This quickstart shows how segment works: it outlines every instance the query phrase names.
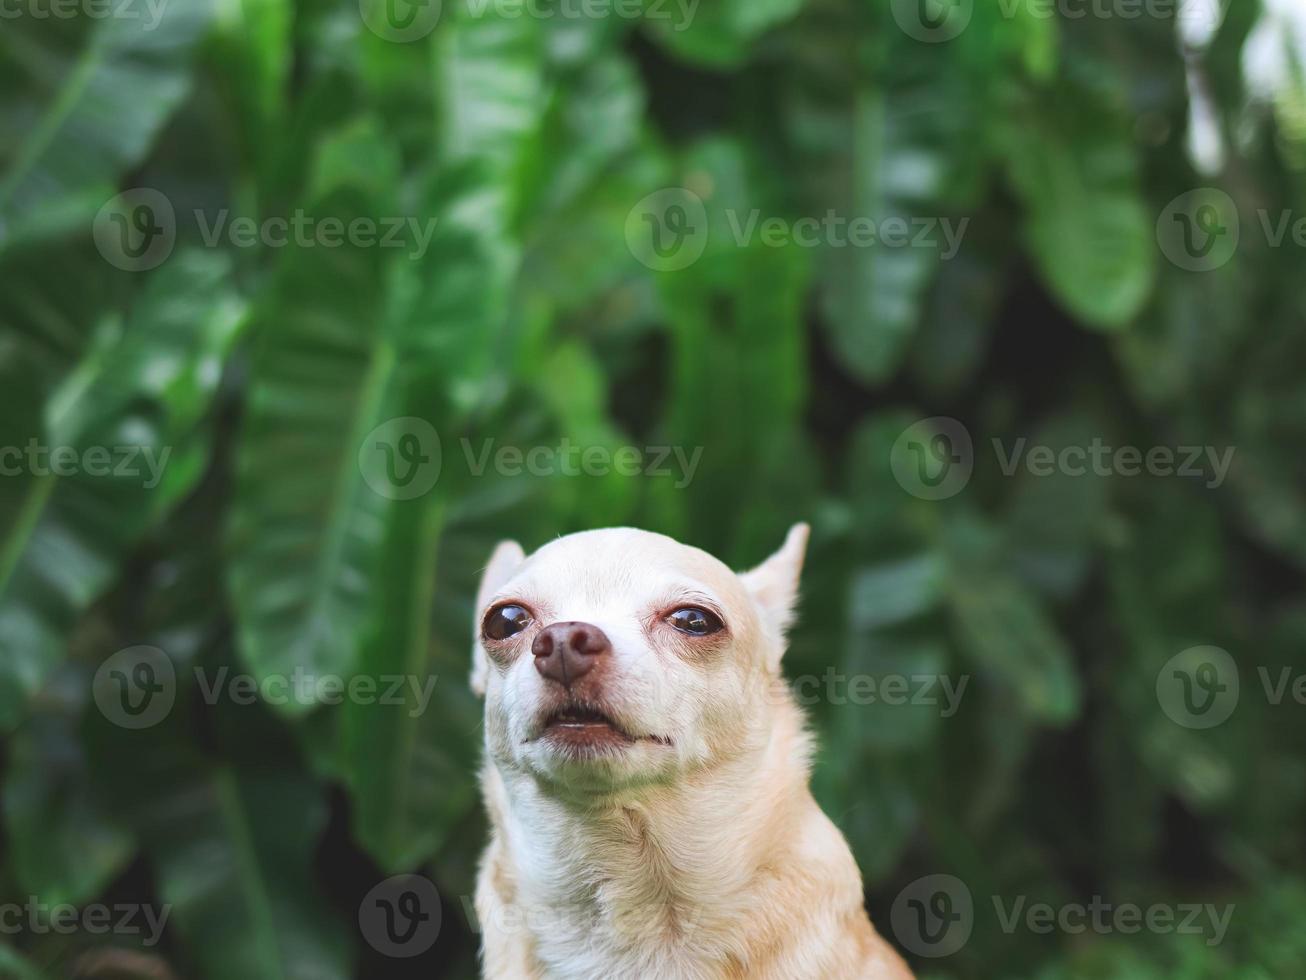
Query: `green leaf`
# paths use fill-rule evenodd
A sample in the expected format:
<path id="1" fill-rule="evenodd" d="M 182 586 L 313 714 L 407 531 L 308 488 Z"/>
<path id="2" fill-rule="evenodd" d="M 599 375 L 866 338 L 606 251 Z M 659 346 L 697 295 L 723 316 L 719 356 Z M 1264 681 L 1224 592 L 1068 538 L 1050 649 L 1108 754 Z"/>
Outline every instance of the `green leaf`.
<path id="1" fill-rule="evenodd" d="M 532 358 L 541 367 L 534 385 L 556 425 L 559 444 L 564 437 L 573 446 L 602 448 L 612 460 L 630 442 L 609 419 L 607 411 L 607 381 L 601 368 L 587 347 L 570 341 Z M 639 489 L 637 479 L 613 466 L 605 470 L 570 475 L 558 472 L 544 476 L 553 511 L 566 526 L 629 524 L 632 519 L 634 503 Z"/>
<path id="2" fill-rule="evenodd" d="M 804 0 L 720 0 L 686 7 L 680 3 L 648 3 L 644 23 L 661 44 L 684 59 L 716 67 L 737 66 L 746 61 L 757 39 L 768 30 L 794 17 L 803 8 Z"/>
<path id="3" fill-rule="evenodd" d="M 79 615 L 109 585 L 132 545 L 192 487 L 200 474 L 195 431 L 217 387 L 224 356 L 242 326 L 243 308 L 226 289 L 226 258 L 215 253 L 181 252 L 151 278 L 124 327 L 112 319 L 104 322 L 90 351 L 48 403 L 45 431 L 28 434 L 44 455 L 28 456 L 23 465 L 29 468 L 19 512 L 0 545 L 0 727 L 14 724 L 27 700 L 62 654 L 64 639 Z M 77 462 L 58 466 L 51 452 L 67 448 Z"/>
<path id="4" fill-rule="evenodd" d="M 384 395 L 395 370 L 397 351 L 384 323 L 385 252 L 350 242 L 333 250 L 309 244 L 288 248 L 269 298 L 254 316 L 258 342 L 252 357 L 247 411 L 237 459 L 237 479 L 232 512 L 230 580 L 243 657 L 260 680 L 301 668 L 313 674 L 348 675 L 355 659 L 359 630 L 372 595 L 370 586 L 387 500 L 366 487 L 356 454 L 366 434 L 383 422 Z M 396 166 L 391 149 L 366 129 L 343 134 L 322 147 L 314 183 L 320 194 L 313 210 L 345 222 L 388 213 L 386 197 L 372 190 Z M 375 160 L 371 175 L 362 175 L 347 162 L 362 155 Z"/>
<path id="5" fill-rule="evenodd" d="M 724 213 L 743 213 L 750 199 L 750 166 L 738 143 L 714 141 L 698 146 L 686 162 L 687 171 L 714 189 L 706 202 L 713 228 L 705 254 L 686 268 L 660 275 L 658 285 L 671 330 L 671 383 L 665 427 L 669 440 L 687 457 L 697 454 L 700 464 L 691 477 L 699 521 L 684 534 L 711 547 L 741 546 L 731 532 L 741 530 L 719 516 L 739 514 L 742 478 L 748 491 L 764 496 L 766 486 L 792 475 L 795 441 L 792 437 L 804 395 L 806 347 L 803 329 L 803 309 L 810 273 L 808 257 L 799 247 L 771 248 L 757 241 L 741 248 L 729 240 Z M 686 487 L 681 480 L 660 479 L 650 489 L 668 521 L 684 501 Z"/>
<path id="6" fill-rule="evenodd" d="M 938 554 L 929 553 L 905 560 L 881 564 L 858 570 L 850 587 L 849 609 L 850 623 L 854 630 L 870 630 L 899 623 L 931 611 L 941 599 L 946 581 L 946 567 Z"/>
<path id="7" fill-rule="evenodd" d="M 17 952 L 5 944 L 0 944 L 0 976 L 8 980 L 49 980 L 50 975 L 40 970 L 25 959 Z"/>
<path id="8" fill-rule="evenodd" d="M 897 481 L 891 466 L 894 447 L 902 432 L 922 419 L 920 411 L 896 409 L 867 415 L 852 435 L 848 454 L 846 495 L 850 509 L 850 533 L 863 554 L 880 558 L 888 554 L 915 555 L 934 547 L 941 508 L 937 502 L 918 500 Z"/>
<path id="9" fill-rule="evenodd" d="M 931 395 L 954 395 L 971 381 L 982 366 L 997 324 L 998 307 L 1008 276 L 1002 259 L 1007 243 L 1005 236 L 989 236 L 979 241 L 978 217 L 971 225 L 959 252 L 952 260 L 941 263 L 910 351 L 912 374 Z"/>
<path id="10" fill-rule="evenodd" d="M 638 74 L 629 61 L 612 52 L 566 76 L 559 86 L 542 125 L 522 157 L 522 180 L 526 190 L 521 206 L 523 222 L 530 230 L 523 242 L 521 288 L 529 303 L 549 304 L 567 312 L 642 272 L 625 240 L 625 221 L 633 203 L 667 182 L 664 157 L 640 131 L 645 101 Z"/>
<path id="11" fill-rule="evenodd" d="M 1153 222 L 1141 193 L 1137 164 L 1126 117 L 1093 105 L 1068 111 L 1062 101 L 1067 93 L 1059 87 L 1056 100 L 1045 94 L 1044 103 L 1016 117 L 1006 131 L 1007 168 L 1014 188 L 1024 205 L 1027 250 L 1052 292 L 1069 311 L 1091 328 L 1116 331 L 1129 325 L 1148 301 L 1156 274 L 1156 248 L 1153 235 Z"/>
<path id="12" fill-rule="evenodd" d="M 43 392 L 57 384 L 81 359 L 107 309 L 125 309 L 140 287 L 139 278 L 117 271 L 91 247 L 45 244 L 10 250 L 0 256 L 0 278 L 6 285 L 0 293 L 0 369 L 14 376 L 17 382 Z M 10 423 L 13 412 L 21 411 L 41 416 L 44 394 L 34 399 L 8 399 L 0 423 Z M 68 281 L 77 281 L 79 289 L 68 289 Z"/>
<path id="13" fill-rule="evenodd" d="M 76 723 L 85 699 L 85 679 L 79 669 L 65 669 L 52 681 L 42 709 L 17 731 L 9 745 L 9 759 L 3 786 L 3 812 L 7 836 L 13 847 L 13 870 L 20 887 L 46 904 L 81 904 L 93 899 L 129 860 L 133 843 L 125 828 L 109 815 L 90 787 L 88 763 Z"/>
<path id="14" fill-rule="evenodd" d="M 1080 684 L 1071 652 L 1034 595 L 996 562 L 989 532 L 978 525 L 955 525 L 949 540 L 953 570 L 948 589 L 948 603 L 959 646 L 976 665 L 998 682 L 1014 688 L 1024 709 L 1035 719 L 1052 724 L 1065 724 L 1077 718 L 1081 697 Z"/>
<path id="15" fill-rule="evenodd" d="M 294 6 L 279 0 L 236 0 L 220 5 L 218 22 L 219 50 L 228 69 L 224 74 L 241 117 L 242 130 L 246 135 L 242 148 L 247 157 L 246 166 L 251 175 L 259 175 L 264 186 L 271 184 L 270 163 L 286 150 L 289 140 L 284 139 L 289 107 L 289 79 L 293 61 L 293 31 L 296 12 Z"/>
<path id="16" fill-rule="evenodd" d="M 214 980 L 343 980 L 349 976 L 350 937 L 326 902 L 314 874 L 315 851 L 326 824 L 327 810 L 323 791 L 298 771 L 252 765 L 239 772 L 226 768 L 211 769 L 177 739 L 178 729 L 171 726 L 146 732 L 112 732 L 110 743 L 131 754 L 133 762 L 114 789 L 120 810 L 131 823 L 153 864 L 162 901 L 169 910 L 168 929 L 176 931 L 207 979 Z"/>
<path id="17" fill-rule="evenodd" d="M 380 568 L 387 580 L 399 584 L 386 594 L 364 644 L 359 663 L 359 674 L 370 678 L 402 678 L 401 700 L 375 704 L 349 701 L 342 718 L 343 767 L 355 809 L 355 826 L 360 842 L 388 873 L 417 868 L 440 849 L 453 827 L 476 802 L 476 785 L 470 771 L 459 761 L 474 757 L 480 725 L 478 711 L 464 682 L 466 663 L 460 663 L 450 675 L 437 675 L 430 625 L 435 589 L 435 569 L 442 526 L 442 504 L 434 495 L 402 503 L 390 525 Z"/>
<path id="18" fill-rule="evenodd" d="M 994 67 L 971 68 L 971 54 L 939 50 L 913 40 L 892 20 L 887 3 L 834 11 L 804 20 L 789 42 L 797 65 L 781 108 L 787 133 L 801 161 L 794 174 L 794 186 L 801 191 L 798 215 L 825 222 L 819 236 L 822 322 L 840 365 L 864 382 L 879 383 L 894 373 L 922 316 L 922 301 L 941 264 L 953 260 L 969 229 L 969 220 L 987 159 L 979 126 L 986 82 Z"/>
<path id="19" fill-rule="evenodd" d="M 848 651 L 844 661 L 844 671 L 833 693 L 843 726 L 839 736 L 874 752 L 909 751 L 929 745 L 939 727 L 953 718 L 969 686 L 961 687 L 961 676 L 947 673 L 948 652 L 941 640 L 907 638 L 859 628 L 852 625 Z"/>
<path id="20" fill-rule="evenodd" d="M 1149 409 L 1177 409 L 1219 395 L 1226 387 L 1225 370 L 1246 338 L 1250 324 L 1245 314 L 1252 299 L 1246 267 L 1236 260 L 1220 268 L 1196 274 L 1163 265 L 1155 301 L 1134 328 L 1114 339 L 1114 352 L 1124 371 L 1134 398 Z"/>
<path id="21" fill-rule="evenodd" d="M 852 109 L 852 144 L 847 158 L 850 195 L 842 212 L 854 219 L 870 219 L 879 233 L 896 223 L 904 229 L 909 245 L 888 245 L 882 236 L 870 245 L 845 244 L 826 249 L 823 283 L 824 324 L 843 365 L 863 380 L 879 382 L 890 376 L 900 362 L 921 316 L 921 302 L 946 246 L 936 229 L 937 246 L 919 247 L 911 243 L 923 228 L 912 219 L 936 222 L 937 217 L 920 213 L 939 197 L 947 174 L 938 147 L 929 145 L 928 129 L 944 116 L 928 104 L 929 93 L 915 98 L 868 85 L 857 91 Z"/>
<path id="22" fill-rule="evenodd" d="M 1298 449 L 1306 429 L 1306 398 L 1297 369 L 1303 350 L 1299 313 L 1286 313 L 1269 323 L 1261 320 L 1263 342 L 1240 369 L 1239 383 L 1228 398 L 1227 407 L 1216 409 L 1222 421 L 1208 451 L 1227 456 L 1227 481 L 1221 488 L 1213 485 L 1217 480 L 1213 472 L 1202 488 L 1209 492 L 1221 492 L 1226 486 L 1232 493 L 1240 515 L 1240 523 L 1254 539 L 1292 561 L 1299 568 L 1306 567 L 1306 513 L 1302 493 L 1306 463 Z"/>
<path id="23" fill-rule="evenodd" d="M 536 225 L 584 191 L 591 189 L 597 180 L 612 176 L 606 169 L 640 146 L 642 115 L 646 101 L 635 65 L 614 51 L 567 74 L 556 87 L 549 105 L 529 143 L 522 146 L 520 175 L 523 188 L 522 218 Z"/>
<path id="24" fill-rule="evenodd" d="M 438 670 L 431 626 L 440 538 L 450 500 L 467 500 L 470 475 L 456 470 L 454 436 L 470 406 L 459 399 L 491 370 L 503 290 L 480 235 L 447 223 L 438 233 L 424 262 L 400 264 L 391 280 L 389 329 L 401 349 L 383 414 L 404 417 L 420 416 L 441 422 L 450 459 L 438 485 L 417 498 L 401 500 L 388 509 L 374 575 L 393 586 L 377 596 L 362 627 L 356 674 L 373 680 L 402 678 L 402 704 L 349 702 L 341 716 L 339 772 L 350 788 L 360 841 L 383 867 L 396 871 L 417 867 L 442 845 L 452 825 L 465 814 L 475 798 L 475 785 L 466 767 L 457 763 L 473 756 L 480 717 L 463 682 L 467 666 L 461 659 L 451 671 Z"/>
<path id="25" fill-rule="evenodd" d="M 476 15 L 456 16 L 436 33 L 437 59 L 436 75 L 441 159 L 453 163 L 477 165 L 481 182 L 478 194 L 467 199 L 467 217 L 475 216 L 488 233 L 501 237 L 521 231 L 516 227 L 523 201 L 534 192 L 523 171 L 524 157 L 548 108 L 550 87 L 544 73 L 544 35 L 530 16 L 499 16 L 491 9 Z"/>
<path id="26" fill-rule="evenodd" d="M 46 236 L 88 220 L 113 193 L 118 178 L 145 156 L 157 132 L 189 90 L 191 51 L 209 26 L 213 0 L 193 0 L 184 4 L 159 5 L 159 23 L 143 7 L 136 16 L 65 17 L 7 16 L 0 37 L 0 88 L 8 94 L 0 119 L 0 248 L 30 237 Z"/>
<path id="27" fill-rule="evenodd" d="M 534 231 L 525 243 L 521 266 L 520 289 L 527 302 L 557 310 L 558 316 L 578 315 L 594 334 L 602 333 L 601 317 L 652 317 L 644 308 L 653 306 L 651 286 L 627 244 L 623 227 L 633 201 L 641 200 L 651 189 L 665 185 L 664 164 L 659 155 L 645 147 L 612 164 L 609 171 L 533 223 Z"/>
<path id="28" fill-rule="evenodd" d="M 1196 500 L 1177 498 L 1156 485 L 1139 487 L 1130 524 L 1123 528 L 1107 565 L 1111 620 L 1120 624 L 1124 655 L 1107 675 L 1108 701 L 1136 735 L 1118 749 L 1137 762 L 1141 743 L 1141 761 L 1154 783 L 1198 809 L 1206 809 L 1236 797 L 1240 780 L 1255 781 L 1245 762 L 1254 749 L 1231 741 L 1231 724 L 1208 731 L 1185 729 L 1157 708 L 1157 676 L 1170 659 L 1189 647 L 1209 644 L 1227 646 L 1236 656 L 1242 651 L 1230 642 L 1235 620 L 1221 601 L 1230 588 L 1226 556 L 1229 545 L 1214 512 Z M 1163 814 L 1153 813 L 1152 835 L 1164 835 Z M 1257 653 L 1257 665 L 1269 663 L 1272 648 Z M 1242 676 L 1244 685 L 1256 683 L 1250 670 Z"/>
<path id="29" fill-rule="evenodd" d="M 1082 460 L 1083 472 L 1077 475 L 1057 466 L 1052 473 L 1037 476 L 1022 468 L 1004 519 L 1016 569 L 1030 586 L 1057 597 L 1069 596 L 1079 587 L 1089 571 L 1095 545 L 1102 536 L 1110 497 L 1111 479 L 1094 471 L 1092 457 Z M 1094 444 L 1103 445 L 1101 420 L 1085 414 L 1055 418 L 1036 430 L 1029 444 L 1049 447 L 1059 456 L 1067 446 L 1091 451 Z M 1076 468 L 1082 464 L 1077 456 L 1066 457 Z"/>
<path id="30" fill-rule="evenodd" d="M 237 483 L 231 521 L 231 588 L 239 621 L 242 655 L 257 677 L 284 676 L 299 668 L 313 675 L 350 676 L 356 667 L 363 630 L 377 602 L 376 571 L 394 498 L 372 485 L 360 458 L 370 434 L 392 419 L 410 384 L 426 424 L 450 429 L 440 411 L 452 409 L 471 381 L 487 369 L 504 292 L 484 241 L 451 217 L 442 218 L 424 256 L 409 250 L 390 259 L 381 248 L 347 245 L 337 249 L 303 247 L 289 252 L 259 321 L 260 343 L 253 357 L 247 418 L 239 450 Z M 365 126 L 324 147 L 315 186 L 330 190 L 315 210 L 344 220 L 386 213 L 387 146 Z M 458 213 L 458 200 L 435 197 L 432 214 Z M 424 445 L 421 453 L 439 465 L 439 444 Z M 291 702 L 285 710 L 295 713 L 313 706 Z M 357 166 L 368 159 L 383 161 L 371 167 Z"/>

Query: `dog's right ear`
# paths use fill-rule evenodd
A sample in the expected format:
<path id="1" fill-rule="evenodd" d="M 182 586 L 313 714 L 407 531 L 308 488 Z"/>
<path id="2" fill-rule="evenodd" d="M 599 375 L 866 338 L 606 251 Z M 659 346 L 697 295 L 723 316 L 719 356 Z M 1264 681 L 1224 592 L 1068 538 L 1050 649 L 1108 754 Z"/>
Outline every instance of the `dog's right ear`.
<path id="1" fill-rule="evenodd" d="M 757 606 L 770 637 L 771 656 L 767 664 L 772 671 L 777 671 L 785 648 L 785 635 L 793 620 L 798 597 L 800 576 L 810 531 L 809 524 L 797 523 L 791 527 L 781 548 L 757 567 L 740 576 Z"/>
<path id="2" fill-rule="evenodd" d="M 496 546 L 482 575 L 476 598 L 476 611 L 478 615 L 488 601 L 511 577 L 521 565 L 525 557 L 523 549 L 516 541 L 503 540 Z M 473 664 L 470 681 L 471 687 L 477 696 L 484 696 L 488 675 L 489 665 L 480 643 L 479 636 L 480 621 L 474 623 Z"/>

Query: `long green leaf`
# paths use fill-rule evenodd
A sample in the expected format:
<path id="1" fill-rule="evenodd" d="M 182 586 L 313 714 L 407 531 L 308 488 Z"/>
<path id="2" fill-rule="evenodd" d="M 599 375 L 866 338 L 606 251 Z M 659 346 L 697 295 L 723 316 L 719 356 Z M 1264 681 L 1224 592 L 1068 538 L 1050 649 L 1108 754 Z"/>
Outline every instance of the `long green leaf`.
<path id="1" fill-rule="evenodd" d="M 1002 567 L 990 529 L 973 519 L 954 522 L 948 539 L 952 567 L 948 587 L 948 602 L 959 645 L 977 667 L 997 682 L 1015 691 L 1026 713 L 1043 723 L 1066 724 L 1078 717 L 1082 690 L 1071 652 L 1035 594 Z"/>
<path id="2" fill-rule="evenodd" d="M 1143 201 L 1128 119 L 1099 106 L 1084 107 L 1082 99 L 1074 111 L 1067 111 L 1065 88 L 1042 96 L 1043 101 L 1007 128 L 1005 137 L 1008 173 L 1026 209 L 1025 231 L 1028 251 L 1050 289 L 1072 314 L 1091 327 L 1106 330 L 1124 329 L 1137 316 L 1151 293 L 1156 271 L 1156 248 L 1153 236 L 1154 221 Z"/>
<path id="3" fill-rule="evenodd" d="M 212 768 L 184 744 L 178 711 L 163 727 L 142 732 L 100 729 L 95 748 L 101 763 L 111 766 L 114 753 L 128 753 L 133 762 L 128 771 L 106 778 L 102 791 L 133 828 L 154 868 L 170 934 L 176 934 L 207 980 L 344 980 L 347 976 L 351 942 L 322 897 L 314 873 L 314 849 L 325 827 L 327 812 L 323 790 L 298 771 L 267 765 L 241 769 Z"/>
<path id="4" fill-rule="evenodd" d="M 76 723 L 86 700 L 85 676 L 77 666 L 67 665 L 50 683 L 42 712 L 29 720 L 13 737 L 3 786 L 2 807 L 7 835 L 13 846 L 13 870 L 22 888 L 46 904 L 84 903 L 94 898 L 131 857 L 133 843 L 125 828 L 107 812 L 91 790 L 85 747 L 81 744 Z"/>
<path id="5" fill-rule="evenodd" d="M 385 256 L 379 249 L 346 244 L 337 250 L 303 245 L 286 254 L 274 291 L 254 319 L 258 339 L 251 366 L 249 403 L 239 450 L 237 481 L 231 521 L 231 586 L 244 657 L 257 676 L 288 675 L 297 666 L 315 673 L 349 674 L 355 656 L 359 625 L 366 614 L 385 499 L 367 489 L 357 462 L 357 449 L 367 432 L 380 424 L 385 392 L 395 368 L 396 350 L 385 333 L 382 312 Z M 344 221 L 379 216 L 375 195 L 347 186 L 318 198 L 315 211 Z M 368 139 L 379 158 L 385 146 Z"/>
<path id="6" fill-rule="evenodd" d="M 222 360 L 243 323 L 243 307 L 226 286 L 227 261 L 215 253 L 183 252 L 152 278 L 125 326 L 111 320 L 103 324 L 93 348 L 47 404 L 45 427 L 13 445 L 32 445 L 46 452 L 26 457 L 28 476 L 18 514 L 0 545 L 0 728 L 20 718 L 25 702 L 62 654 L 64 639 L 79 615 L 110 583 L 129 549 L 198 479 L 202 463 L 194 433 L 220 378 Z M 53 450 L 76 458 L 56 466 Z"/>
<path id="7" fill-rule="evenodd" d="M 61 17 L 33 10 L 16 18 L 7 13 L 0 36 L 0 89 L 6 93 L 5 107 L 0 110 L 0 249 L 26 238 L 48 235 L 90 218 L 111 194 L 120 175 L 141 160 L 158 131 L 189 89 L 191 52 L 209 25 L 214 0 L 190 0 L 183 4 L 158 4 L 159 20 L 154 24 L 154 6 L 133 8 L 137 16 Z"/>

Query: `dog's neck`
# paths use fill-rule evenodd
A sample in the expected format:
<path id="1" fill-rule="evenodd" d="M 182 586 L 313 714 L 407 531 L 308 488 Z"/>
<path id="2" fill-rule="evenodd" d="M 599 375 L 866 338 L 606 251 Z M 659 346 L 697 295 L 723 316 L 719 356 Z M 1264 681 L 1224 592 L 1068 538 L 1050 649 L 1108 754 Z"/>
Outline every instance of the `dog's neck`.
<path id="1" fill-rule="evenodd" d="M 810 745 L 797 708 L 789 702 L 776 706 L 767 726 L 736 755 L 671 783 L 585 803 L 553 793 L 526 772 L 488 767 L 485 791 L 504 870 L 502 902 L 538 916 L 538 926 L 553 932 L 535 939 L 554 942 L 558 933 L 622 943 L 650 942 L 666 948 L 703 946 L 717 936 L 739 935 L 740 924 L 758 909 L 760 891 L 770 887 L 788 895 L 794 889 L 785 879 L 811 876 L 812 839 L 834 831 L 814 803 L 807 785 Z"/>

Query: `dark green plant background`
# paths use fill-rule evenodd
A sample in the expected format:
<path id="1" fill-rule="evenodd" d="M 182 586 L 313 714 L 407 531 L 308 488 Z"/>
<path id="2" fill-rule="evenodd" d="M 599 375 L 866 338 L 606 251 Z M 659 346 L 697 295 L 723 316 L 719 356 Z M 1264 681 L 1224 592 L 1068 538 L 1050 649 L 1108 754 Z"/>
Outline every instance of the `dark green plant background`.
<path id="1" fill-rule="evenodd" d="M 814 526 L 789 674 L 945 674 L 970 678 L 961 709 L 820 702 L 809 709 L 822 746 L 813 785 L 854 846 L 881 930 L 898 889 L 925 873 L 957 874 L 976 896 L 976 928 L 959 953 L 913 965 L 935 977 L 1291 978 L 1306 975 L 1306 706 L 1265 697 L 1255 669 L 1299 668 L 1306 639 L 1300 572 L 1306 558 L 1303 248 L 1269 243 L 1256 213 L 1305 217 L 1306 103 L 1302 66 L 1259 2 L 1237 0 L 1210 46 L 1181 47 L 1172 17 L 1037 17 L 1038 4 L 976 2 L 968 27 L 947 43 L 921 43 L 899 28 L 888 0 L 705 0 L 684 31 L 660 18 L 506 16 L 449 2 L 430 36 L 402 45 L 376 35 L 349 0 L 172 0 L 155 30 L 127 18 L 42 18 L 44 0 L 0 24 L 0 445 L 170 448 L 163 481 L 26 471 L 0 477 L 0 903 L 149 903 L 172 908 L 163 943 L 108 975 L 254 979 L 474 975 L 476 936 L 465 909 L 485 828 L 476 793 L 479 707 L 467 688 L 473 585 L 495 541 L 511 535 L 530 548 L 571 530 L 628 523 L 673 534 L 743 568 L 770 553 L 795 519 Z M 1001 932 L 988 896 L 1037 902 L 1234 903 L 1228 936 Z M 299 667 L 314 673 L 436 675 L 431 708 L 206 703 L 193 668 L 275 677 Z M 1003 474 L 991 442 L 1236 449 L 1229 479 Z M 207 245 L 195 214 L 231 217 L 438 217 L 430 250 Z M 727 221 L 754 210 L 764 217 L 969 218 L 961 249 L 736 244 Z M 462 440 L 473 446 L 702 447 L 694 478 L 473 473 Z M 428 874 L 444 898 L 440 942 L 419 961 L 386 960 L 359 935 L 358 904 L 375 883 L 404 870 Z M 1241 666 L 1242 698 L 1228 722 L 1206 731 L 1180 727 L 1158 707 L 1156 677 L 1171 656 L 1202 643 L 1227 648 Z M 906 492 L 890 471 L 890 447 L 909 423 L 935 415 L 960 419 L 975 440 L 975 474 L 962 492 L 935 503 Z M 177 704 L 161 723 L 138 732 L 111 725 L 91 697 L 95 670 L 117 650 L 154 645 L 176 665 Z M 176 208 L 177 248 L 152 271 L 120 271 L 97 251 L 91 229 L 102 204 L 132 187 L 155 188 Z M 401 502 L 372 491 L 356 460 L 366 434 L 403 415 L 429 420 L 444 446 L 441 477 L 428 494 Z M 1184 271 L 1158 247 L 1157 222 L 1173 198 L 1202 185 L 1230 193 L 1242 218 L 1239 248 L 1212 271 Z M 679 271 L 650 271 L 627 247 L 627 217 L 645 195 L 684 186 L 704 200 L 711 230 L 703 256 Z M 27 929 L 0 934 L 0 974 L 68 976 L 91 952 L 136 939 Z M 1186 152 L 1195 87 L 1207 93 L 1224 166 L 1202 174 Z M 1278 53 L 1287 69 L 1273 93 L 1246 82 Z"/>

